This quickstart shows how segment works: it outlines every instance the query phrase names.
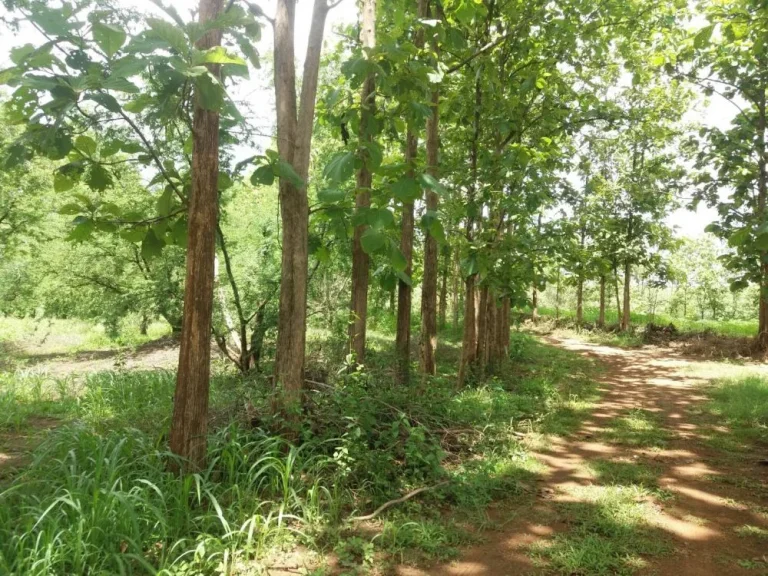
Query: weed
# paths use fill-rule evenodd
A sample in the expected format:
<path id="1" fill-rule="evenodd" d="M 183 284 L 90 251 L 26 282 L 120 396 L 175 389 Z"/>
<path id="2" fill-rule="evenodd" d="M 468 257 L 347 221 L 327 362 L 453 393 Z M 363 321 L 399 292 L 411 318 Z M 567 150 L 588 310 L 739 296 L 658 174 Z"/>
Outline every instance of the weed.
<path id="1" fill-rule="evenodd" d="M 601 434 L 607 441 L 621 445 L 640 447 L 655 447 L 660 448 L 666 445 L 668 438 L 668 433 L 660 427 L 659 418 L 654 414 L 646 410 L 638 409 L 631 409 L 612 421 L 607 429 Z"/>
<path id="2" fill-rule="evenodd" d="M 613 486 L 605 487 L 591 486 L 574 489 L 572 496 L 581 501 L 558 503 L 557 508 L 564 521 L 571 525 L 571 530 L 534 545 L 529 550 L 535 561 L 557 574 L 590 576 L 631 574 L 646 565 L 645 556 L 665 554 L 670 549 L 664 537 L 652 524 L 653 510 L 645 501 L 648 492 L 642 488 L 633 486 Z"/>
<path id="3" fill-rule="evenodd" d="M 764 540 L 768 540 L 768 529 L 762 528 L 757 526 L 749 525 L 742 525 L 744 526 L 736 527 L 735 532 L 741 537 L 752 537 Z"/>

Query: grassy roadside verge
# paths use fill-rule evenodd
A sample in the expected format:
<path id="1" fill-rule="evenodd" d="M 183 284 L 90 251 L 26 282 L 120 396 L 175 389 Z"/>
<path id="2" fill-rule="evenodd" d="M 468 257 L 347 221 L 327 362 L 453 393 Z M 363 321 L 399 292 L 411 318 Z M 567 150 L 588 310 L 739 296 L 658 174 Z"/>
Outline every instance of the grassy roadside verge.
<path id="1" fill-rule="evenodd" d="M 90 572 L 148 574 L 244 573 L 265 568 L 279 554 L 301 546 L 315 555 L 318 575 L 328 554 L 351 572 L 395 562 L 417 562 L 448 558 L 487 521 L 484 511 L 492 501 L 523 502 L 532 497 L 526 488 L 541 470 L 519 438 L 519 430 L 541 434 L 567 434 L 575 430 L 595 400 L 594 365 L 577 355 L 542 344 L 522 333 L 514 334 L 509 361 L 491 380 L 457 391 L 448 358 L 439 375 L 425 385 L 395 386 L 391 376 L 392 358 L 383 352 L 373 353 L 368 371 L 337 375 L 309 393 L 300 442 L 293 446 L 272 432 L 280 424 L 269 420 L 266 382 L 220 374 L 213 381 L 209 466 L 197 475 L 180 478 L 166 471 L 169 455 L 164 444 L 173 390 L 173 373 L 160 371 L 99 373 L 76 382 L 26 373 L 4 374 L 0 380 L 0 443 L 18 433 L 32 434 L 39 417 L 55 419 L 56 425 L 19 470 L 0 480 L 0 572 L 35 574 Z M 387 501 L 422 486 L 446 483 L 365 523 L 348 522 L 351 515 L 367 513 Z"/>

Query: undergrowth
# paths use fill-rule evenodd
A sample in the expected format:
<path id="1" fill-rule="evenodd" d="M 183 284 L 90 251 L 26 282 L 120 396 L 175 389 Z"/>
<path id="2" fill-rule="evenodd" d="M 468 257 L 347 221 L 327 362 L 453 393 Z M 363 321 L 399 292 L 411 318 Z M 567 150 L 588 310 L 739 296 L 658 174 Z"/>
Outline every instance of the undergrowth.
<path id="1" fill-rule="evenodd" d="M 542 470 L 521 440 L 520 433 L 565 434 L 574 431 L 595 397 L 591 364 L 577 355 L 543 345 L 523 334 L 514 333 L 509 358 L 494 377 L 456 391 L 455 380 L 444 375 L 405 386 L 393 384 L 391 355 L 373 352 L 366 372 L 340 372 L 308 391 L 299 441 L 293 445 L 273 432 L 281 427 L 268 413 L 269 393 L 265 379 L 219 374 L 212 381 L 208 467 L 204 471 L 181 477 L 168 471 L 173 458 L 166 445 L 174 382 L 174 374 L 164 371 L 99 373 L 75 381 L 22 372 L 0 376 L 0 440 L 18 432 L 33 436 L 37 418 L 45 414 L 58 424 L 32 452 L 31 461 L 0 485 L 0 574 L 231 574 L 264 572 L 277 553 L 300 546 L 334 556 L 350 571 L 364 571 L 373 563 L 452 558 L 458 545 L 473 539 L 469 527 L 492 501 L 530 498 L 530 484 Z M 362 524 L 349 520 L 413 489 L 445 483 Z"/>

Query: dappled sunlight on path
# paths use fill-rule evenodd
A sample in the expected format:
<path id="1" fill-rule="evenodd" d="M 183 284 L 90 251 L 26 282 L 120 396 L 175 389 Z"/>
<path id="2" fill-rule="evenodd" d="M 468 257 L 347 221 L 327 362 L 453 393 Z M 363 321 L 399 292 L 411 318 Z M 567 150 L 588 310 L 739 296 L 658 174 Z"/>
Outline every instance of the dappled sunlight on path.
<path id="1" fill-rule="evenodd" d="M 477 576 L 524 574 L 540 572 L 528 554 L 531 545 L 573 529 L 572 522 L 561 510 L 602 505 L 601 492 L 612 486 L 618 491 L 638 488 L 637 503 L 642 504 L 648 526 L 671 550 L 656 557 L 638 557 L 633 565 L 639 574 L 687 576 L 768 574 L 768 540 L 741 536 L 736 530 L 745 525 L 768 529 L 768 469 L 758 466 L 759 454 L 730 454 L 709 445 L 704 425 L 697 418 L 697 406 L 706 401 L 700 385 L 713 378 L 744 374 L 744 367 L 731 364 L 695 361 L 656 347 L 627 350 L 592 344 L 574 338 L 560 339 L 549 338 L 548 343 L 599 360 L 605 369 L 599 379 L 603 397 L 576 435 L 556 438 L 536 456 L 547 467 L 536 490 L 536 501 L 529 509 L 508 511 L 514 517 L 501 531 L 482 534 L 485 543 L 465 550 L 458 561 L 426 570 L 399 566 L 397 574 L 404 576 L 448 575 Z M 748 371 L 768 373 L 765 365 L 754 365 Z"/>

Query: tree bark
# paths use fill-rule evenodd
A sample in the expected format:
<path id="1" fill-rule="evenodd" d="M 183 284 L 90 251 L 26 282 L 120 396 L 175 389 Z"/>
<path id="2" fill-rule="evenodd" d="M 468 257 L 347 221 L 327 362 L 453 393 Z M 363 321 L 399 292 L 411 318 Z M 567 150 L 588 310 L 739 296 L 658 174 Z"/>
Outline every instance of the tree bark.
<path id="1" fill-rule="evenodd" d="M 613 269 L 614 281 L 614 286 L 616 303 L 617 311 L 617 323 L 621 324 L 622 310 L 620 298 L 619 293 L 619 289 L 618 270 L 615 264 Z"/>
<path id="2" fill-rule="evenodd" d="M 465 280 L 465 310 L 462 343 L 462 353 L 459 366 L 457 382 L 459 387 L 463 386 L 469 366 L 475 360 L 477 329 L 475 273 L 470 273 Z M 470 173 L 471 179 L 467 201 L 468 207 L 473 207 L 477 188 L 478 170 L 478 147 L 480 135 L 480 110 L 482 99 L 481 85 L 479 79 L 475 82 L 474 122 L 473 136 L 470 149 Z M 471 214 L 467 216 L 466 235 L 467 243 L 471 246 L 473 241 L 474 233 L 474 218 Z"/>
<path id="3" fill-rule="evenodd" d="M 605 328 L 605 320 L 606 298 L 606 281 L 605 274 L 600 275 L 600 285 L 599 308 L 599 312 L 597 324 L 599 328 Z"/>
<path id="4" fill-rule="evenodd" d="M 426 375 L 432 375 L 436 373 L 435 354 L 437 343 L 437 291 L 438 269 L 438 249 L 437 242 L 431 233 L 427 232 L 425 241 L 424 256 L 424 269 L 422 285 L 421 328 L 421 370 Z M 426 128 L 426 152 L 427 172 L 436 179 L 438 178 L 438 157 L 439 137 L 438 133 L 439 115 L 439 92 L 436 88 L 432 93 L 431 106 L 431 116 L 427 119 Z M 427 188 L 426 195 L 426 210 L 437 216 L 439 197 L 435 191 Z"/>
<path id="5" fill-rule="evenodd" d="M 297 419 L 301 402 L 304 376 L 308 263 L 308 202 L 306 186 L 322 41 L 328 8 L 325 0 L 315 0 L 304 66 L 299 109 L 297 108 L 294 42 L 295 4 L 292 0 L 278 0 L 274 26 L 274 76 L 276 108 L 277 144 L 280 158 L 291 165 L 304 182 L 304 186 L 298 188 L 285 178 L 280 180 L 279 191 L 282 225 L 282 243 L 281 276 L 275 368 L 276 393 L 273 400 L 273 409 L 293 421 Z"/>
<path id="6" fill-rule="evenodd" d="M 758 104 L 758 143 L 758 221 L 762 223 L 766 221 L 766 202 L 768 195 L 768 177 L 766 165 L 768 161 L 768 151 L 766 147 L 766 90 L 764 86 L 760 91 L 760 96 Z M 761 350 L 768 350 L 768 261 L 768 251 L 762 250 L 760 254 L 760 267 L 761 273 L 759 311 L 758 344 Z"/>
<path id="7" fill-rule="evenodd" d="M 441 273 L 442 274 L 439 305 L 439 317 L 438 324 L 441 329 L 445 328 L 447 320 L 447 316 L 448 274 L 450 266 L 451 254 L 450 247 L 446 245 L 443 250 L 443 265 Z"/>
<path id="8" fill-rule="evenodd" d="M 533 286 L 532 293 L 532 320 L 536 323 L 538 319 L 538 290 Z"/>
<path id="9" fill-rule="evenodd" d="M 412 287 L 408 283 L 398 280 L 398 304 L 396 336 L 396 350 L 398 358 L 398 378 L 400 382 L 407 382 L 410 375 L 411 318 L 412 306 Z M 406 260 L 405 274 L 410 277 L 412 273 L 414 226 L 414 206 L 412 201 L 403 204 L 401 227 L 400 248 Z M 415 172 L 413 167 L 417 154 L 417 137 L 409 128 L 406 137 L 405 161 L 409 168 L 409 175 L 414 176 Z"/>
<path id="10" fill-rule="evenodd" d="M 452 266 L 452 285 L 451 289 L 452 295 L 452 331 L 457 334 L 458 330 L 459 318 L 459 281 L 460 277 L 459 248 L 456 246 L 455 255 Z"/>
<path id="11" fill-rule="evenodd" d="M 489 312 L 488 308 L 489 298 L 489 290 L 487 286 L 480 287 L 480 293 L 477 323 L 477 342 L 475 355 L 479 368 L 480 376 L 484 375 L 488 360 L 488 353 L 487 348 L 488 344 L 489 320 Z"/>
<path id="12" fill-rule="evenodd" d="M 169 442 L 171 451 L 185 459 L 190 469 L 199 470 L 205 466 L 208 415 L 215 248 L 218 204 L 219 128 L 219 115 L 217 111 L 205 109 L 196 94 L 193 121 L 192 185 L 189 202 L 184 307 L 178 369 Z M 200 0 L 199 20 L 202 24 L 215 18 L 222 12 L 223 0 Z M 210 30 L 198 41 L 197 48 L 203 51 L 220 44 L 222 35 L 220 30 Z M 208 64 L 209 72 L 218 78 L 220 71 L 220 65 Z"/>
<path id="13" fill-rule="evenodd" d="M 631 265 L 629 261 L 626 261 L 624 269 L 624 282 L 623 305 L 623 309 L 620 330 L 625 331 L 629 330 L 630 320 L 630 295 L 631 273 Z"/>
<path id="14" fill-rule="evenodd" d="M 352 251 L 352 281 L 351 314 L 349 330 L 350 350 L 354 354 L 356 363 L 364 364 L 365 354 L 367 315 L 367 303 L 370 259 L 367 253 L 363 250 L 361 238 L 368 226 L 360 225 L 355 228 Z M 362 87 L 360 99 L 361 113 L 359 133 L 361 143 L 372 142 L 372 119 L 375 113 L 375 76 L 373 70 L 367 75 Z M 361 7 L 361 23 L 360 40 L 364 48 L 373 48 L 375 44 L 375 22 L 376 0 L 363 0 Z M 357 175 L 356 208 L 358 212 L 368 209 L 370 205 L 370 193 L 372 182 L 372 173 L 368 161 L 368 156 L 365 152 L 363 163 Z"/>

